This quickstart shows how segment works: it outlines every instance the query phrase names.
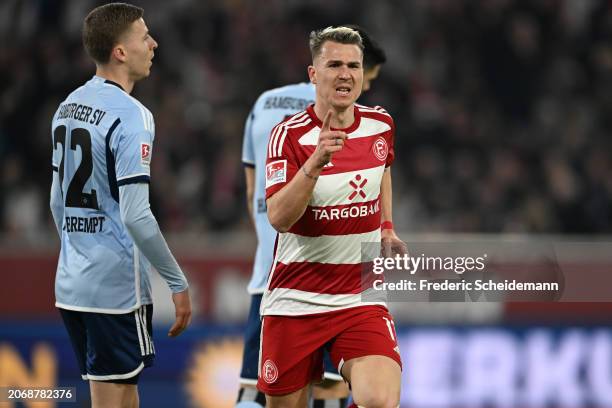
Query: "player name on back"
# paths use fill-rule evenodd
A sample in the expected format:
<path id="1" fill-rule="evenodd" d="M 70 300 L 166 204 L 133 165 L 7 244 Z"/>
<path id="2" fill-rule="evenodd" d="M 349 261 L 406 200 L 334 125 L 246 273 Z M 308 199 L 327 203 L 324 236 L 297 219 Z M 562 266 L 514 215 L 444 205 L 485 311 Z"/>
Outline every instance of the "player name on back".
<path id="1" fill-rule="evenodd" d="M 60 106 L 59 113 L 57 119 L 73 119 L 92 124 L 98 126 L 107 112 L 99 109 L 95 109 L 95 110 L 91 107 L 86 105 L 73 103 L 69 103 L 67 104 L 63 104 Z"/>
<path id="2" fill-rule="evenodd" d="M 92 233 L 101 232 L 103 228 L 105 217 L 103 216 L 83 217 L 69 216 L 65 216 L 65 223 L 63 229 L 67 232 L 79 232 Z"/>

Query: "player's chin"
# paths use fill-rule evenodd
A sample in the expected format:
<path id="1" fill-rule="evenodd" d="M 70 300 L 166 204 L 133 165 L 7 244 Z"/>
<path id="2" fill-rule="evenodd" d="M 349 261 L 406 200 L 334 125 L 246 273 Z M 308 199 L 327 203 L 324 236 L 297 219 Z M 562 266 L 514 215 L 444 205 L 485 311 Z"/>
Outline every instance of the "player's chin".
<path id="1" fill-rule="evenodd" d="M 339 110 L 343 110 L 348 108 L 353 105 L 356 99 L 352 98 L 336 98 L 332 101 L 332 105 L 335 109 Z"/>

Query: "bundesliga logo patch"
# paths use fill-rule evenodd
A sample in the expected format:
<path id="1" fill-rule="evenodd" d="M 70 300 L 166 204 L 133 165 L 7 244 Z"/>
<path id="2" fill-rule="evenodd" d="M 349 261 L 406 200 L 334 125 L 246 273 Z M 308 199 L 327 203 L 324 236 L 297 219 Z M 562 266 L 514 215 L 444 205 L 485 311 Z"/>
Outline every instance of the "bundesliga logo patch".
<path id="1" fill-rule="evenodd" d="M 276 184 L 286 182 L 287 170 L 287 160 L 279 160 L 266 164 L 266 188 L 267 188 Z"/>
<path id="2" fill-rule="evenodd" d="M 150 164 L 151 158 L 151 145 L 147 143 L 141 143 L 141 164 L 147 166 L 151 165 Z"/>
<path id="3" fill-rule="evenodd" d="M 388 153 L 388 146 L 386 140 L 382 137 L 378 137 L 372 146 L 372 150 L 374 154 L 378 159 L 382 161 L 386 160 Z"/>

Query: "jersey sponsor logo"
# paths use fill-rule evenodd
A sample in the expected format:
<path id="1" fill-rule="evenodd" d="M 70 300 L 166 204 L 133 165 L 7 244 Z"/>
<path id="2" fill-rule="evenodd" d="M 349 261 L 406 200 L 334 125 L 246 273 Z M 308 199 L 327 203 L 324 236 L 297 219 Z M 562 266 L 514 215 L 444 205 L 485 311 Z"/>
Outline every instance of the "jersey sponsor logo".
<path id="1" fill-rule="evenodd" d="M 380 137 L 376 139 L 376 140 L 373 144 L 372 148 L 373 154 L 374 152 L 375 157 L 382 161 L 385 161 L 387 157 L 388 153 L 388 146 L 386 140 L 382 137 Z"/>
<path id="2" fill-rule="evenodd" d="M 342 208 L 333 208 L 329 209 L 323 208 L 313 208 L 312 210 L 314 214 L 314 220 L 316 221 L 327 220 L 325 221 L 335 220 L 364 217 L 378 213 L 380 210 L 380 204 L 378 200 L 372 203 L 365 203 L 365 204 Z"/>
<path id="3" fill-rule="evenodd" d="M 275 364 L 272 360 L 269 359 L 264 362 L 262 369 L 262 374 L 263 378 L 266 383 L 271 384 L 275 382 L 278 378 L 279 373 L 277 368 Z"/>
<path id="4" fill-rule="evenodd" d="M 147 143 L 141 143 L 141 164 L 147 166 L 151 165 L 150 164 L 151 158 L 151 145 Z"/>
<path id="5" fill-rule="evenodd" d="M 278 161 L 271 162 L 266 165 L 266 188 L 267 188 L 276 184 L 286 182 L 287 172 L 287 160 L 276 160 Z"/>
<path id="6" fill-rule="evenodd" d="M 349 200 L 353 200 L 359 194 L 362 198 L 366 198 L 366 194 L 364 193 L 363 188 L 366 184 L 367 183 L 367 179 L 363 179 L 363 181 L 361 181 L 361 175 L 357 174 L 354 180 L 349 181 L 349 185 L 354 189 L 350 194 L 348 197 Z"/>

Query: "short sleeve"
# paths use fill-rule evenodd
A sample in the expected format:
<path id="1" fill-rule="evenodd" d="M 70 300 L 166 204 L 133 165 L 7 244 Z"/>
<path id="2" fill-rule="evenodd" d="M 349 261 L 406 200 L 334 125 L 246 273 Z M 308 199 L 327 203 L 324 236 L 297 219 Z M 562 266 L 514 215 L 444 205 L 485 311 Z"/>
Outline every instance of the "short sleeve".
<path id="1" fill-rule="evenodd" d="M 121 134 L 114 150 L 115 162 L 115 168 L 117 183 L 118 186 L 135 183 L 150 182 L 150 168 L 153 144 L 153 136 L 151 132 L 145 129 L 136 132 Z"/>
<path id="2" fill-rule="evenodd" d="M 253 134 L 252 129 L 254 118 L 254 111 L 252 110 L 249 114 L 246 121 L 244 129 L 243 139 L 242 154 L 242 161 L 245 166 L 255 167 L 255 156 L 253 140 Z"/>
<path id="3" fill-rule="evenodd" d="M 292 139 L 289 134 L 289 131 L 284 122 L 274 127 L 271 132 L 268 144 L 265 174 L 266 200 L 281 189 L 292 180 L 299 168 L 297 158 L 291 143 Z"/>
<path id="4" fill-rule="evenodd" d="M 394 122 L 390 117 L 391 121 L 390 123 L 391 127 L 390 131 L 387 132 L 387 136 L 388 152 L 386 160 L 386 167 L 390 167 L 394 161 L 395 156 L 394 151 L 395 128 L 395 126 Z"/>

